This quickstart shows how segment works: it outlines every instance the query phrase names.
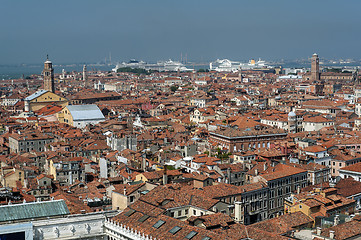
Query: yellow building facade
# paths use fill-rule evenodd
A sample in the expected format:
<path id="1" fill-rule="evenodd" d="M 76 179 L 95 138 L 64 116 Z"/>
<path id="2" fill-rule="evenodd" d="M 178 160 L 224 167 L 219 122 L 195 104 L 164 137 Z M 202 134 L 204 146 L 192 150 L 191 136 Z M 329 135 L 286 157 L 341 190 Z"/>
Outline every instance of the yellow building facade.
<path id="1" fill-rule="evenodd" d="M 25 110 L 26 112 L 39 110 L 40 109 L 48 105 L 57 105 L 63 107 L 67 106 L 68 104 L 68 100 L 56 94 L 46 90 L 40 90 L 24 99 L 25 103 Z"/>
<path id="2" fill-rule="evenodd" d="M 317 216 L 318 217 L 327 217 L 334 216 L 337 214 L 344 214 L 348 215 L 353 214 L 356 207 L 355 200 L 345 198 L 337 193 L 337 189 L 333 188 L 324 189 L 322 190 L 318 188 L 313 191 L 301 193 L 296 195 L 292 195 L 288 198 L 285 199 L 284 206 L 284 210 L 285 214 L 299 212 L 301 212 L 315 220 Z"/>
<path id="3" fill-rule="evenodd" d="M 304 199 L 304 202 L 300 201 L 294 201 L 296 200 L 289 201 L 285 201 L 285 205 L 284 203 L 285 209 L 285 213 L 290 213 L 301 212 L 310 217 L 312 217 L 312 215 L 318 212 L 321 212 L 323 215 L 326 214 L 325 208 L 321 206 L 323 205 L 319 203 L 315 200 L 311 199 Z"/>
<path id="4" fill-rule="evenodd" d="M 80 128 L 84 128 L 85 127 L 89 124 L 94 125 L 98 124 L 100 122 L 105 120 L 105 118 L 98 106 L 94 104 L 90 104 L 88 105 L 69 105 L 63 108 L 57 115 L 58 121 L 61 123 L 65 123 L 72 126 Z"/>
<path id="5" fill-rule="evenodd" d="M 61 111 L 57 113 L 57 116 L 59 123 L 65 123 L 69 125 L 73 126 L 73 118 L 68 108 L 66 107 L 64 107 Z"/>
<path id="6" fill-rule="evenodd" d="M 138 181 L 147 182 L 150 181 L 146 178 L 148 177 L 146 177 L 141 173 L 137 175 L 136 175 L 135 179 L 136 183 Z"/>
<path id="7" fill-rule="evenodd" d="M 56 168 L 55 168 L 53 160 L 51 159 L 49 162 L 49 169 L 48 174 L 53 176 L 54 177 L 54 181 L 58 180 L 57 179 Z"/>
<path id="8" fill-rule="evenodd" d="M 1 185 L 5 187 L 16 188 L 17 186 L 17 184 L 18 180 L 21 184 L 22 186 L 24 183 L 24 171 L 19 169 L 13 168 L 9 168 L 7 169 L 2 169 L 2 174 L 1 172 L 0 179 Z"/>

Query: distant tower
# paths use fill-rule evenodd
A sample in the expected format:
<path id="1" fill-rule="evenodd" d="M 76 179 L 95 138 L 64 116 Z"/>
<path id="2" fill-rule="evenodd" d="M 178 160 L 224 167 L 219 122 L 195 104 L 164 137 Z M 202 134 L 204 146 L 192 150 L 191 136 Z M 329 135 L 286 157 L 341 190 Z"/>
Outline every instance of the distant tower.
<path id="1" fill-rule="evenodd" d="M 290 113 L 289 111 L 288 118 L 288 132 L 291 133 L 296 133 L 297 131 L 297 118 L 296 114 L 292 111 Z"/>
<path id="2" fill-rule="evenodd" d="M 87 74 L 87 68 L 85 64 L 83 67 L 83 76 L 84 84 L 87 88 L 89 86 Z"/>
<path id="3" fill-rule="evenodd" d="M 65 69 L 62 69 L 62 79 L 65 79 L 65 73 L 66 75 Z"/>
<path id="4" fill-rule="evenodd" d="M 44 63 L 43 75 L 44 79 L 44 90 L 46 90 L 54 93 L 55 92 L 54 79 L 54 70 L 52 67 L 52 62 L 48 59 L 48 55 L 47 54 L 47 59 Z"/>
<path id="5" fill-rule="evenodd" d="M 311 64 L 311 79 L 314 80 L 320 80 L 319 62 L 319 58 L 317 54 L 315 52 L 312 57 Z"/>
<path id="6" fill-rule="evenodd" d="M 192 73 L 192 82 L 194 83 L 195 80 L 196 82 L 196 70 L 193 70 Z"/>

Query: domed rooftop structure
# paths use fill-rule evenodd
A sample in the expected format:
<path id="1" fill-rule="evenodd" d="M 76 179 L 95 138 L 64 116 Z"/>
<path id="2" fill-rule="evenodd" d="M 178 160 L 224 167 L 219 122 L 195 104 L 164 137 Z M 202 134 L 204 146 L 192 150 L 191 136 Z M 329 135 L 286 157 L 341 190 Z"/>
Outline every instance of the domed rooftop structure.
<path id="1" fill-rule="evenodd" d="M 295 117 L 296 115 L 292 110 L 290 113 L 289 111 L 288 117 Z"/>
<path id="2" fill-rule="evenodd" d="M 49 59 L 47 54 L 47 58 L 45 62 L 43 63 L 52 63 Z"/>

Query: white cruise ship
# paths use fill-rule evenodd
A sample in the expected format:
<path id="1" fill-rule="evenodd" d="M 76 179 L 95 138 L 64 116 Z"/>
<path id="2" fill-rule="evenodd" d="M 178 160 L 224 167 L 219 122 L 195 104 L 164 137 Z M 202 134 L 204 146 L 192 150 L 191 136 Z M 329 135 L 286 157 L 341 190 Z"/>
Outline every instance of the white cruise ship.
<path id="1" fill-rule="evenodd" d="M 210 69 L 211 71 L 226 72 L 231 72 L 238 71 L 240 68 L 240 62 L 232 61 L 231 61 L 227 59 L 221 59 L 223 60 L 217 59 L 215 62 L 211 62 L 210 65 Z"/>
<path id="2" fill-rule="evenodd" d="M 274 68 L 271 66 L 267 65 L 266 61 L 260 59 L 257 61 L 256 61 L 253 59 L 251 60 L 247 63 L 241 63 L 240 66 L 241 69 L 259 69 L 270 68 Z"/>
<path id="3" fill-rule="evenodd" d="M 253 59 L 251 60 L 247 63 L 243 63 L 236 61 L 232 61 L 227 59 L 223 59 L 223 60 L 218 59 L 215 61 L 210 63 L 210 70 L 221 72 L 234 72 L 242 69 L 244 70 L 255 69 L 272 68 L 271 66 L 267 65 L 267 64 L 264 60 L 258 59 L 260 60 L 256 61 Z"/>
<path id="4" fill-rule="evenodd" d="M 194 69 L 189 69 L 185 67 L 182 63 L 176 61 L 172 61 L 170 58 L 168 61 L 159 61 L 156 63 L 147 63 L 143 61 L 139 61 L 132 59 L 127 63 L 124 62 L 120 64 L 117 64 L 115 68 L 112 69 L 113 72 L 118 72 L 116 71 L 120 68 L 128 67 L 133 68 L 137 68 L 149 70 L 166 71 L 191 71 Z"/>

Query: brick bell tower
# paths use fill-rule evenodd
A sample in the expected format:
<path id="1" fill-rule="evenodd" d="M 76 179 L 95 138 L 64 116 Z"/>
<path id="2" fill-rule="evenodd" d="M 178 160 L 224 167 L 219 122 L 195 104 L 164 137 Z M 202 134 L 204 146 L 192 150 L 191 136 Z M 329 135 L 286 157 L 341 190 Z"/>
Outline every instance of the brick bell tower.
<path id="1" fill-rule="evenodd" d="M 48 59 L 48 55 L 47 54 L 47 59 L 44 63 L 43 75 L 44 81 L 44 90 L 46 90 L 54 93 L 55 92 L 54 79 L 54 70 L 52 67 L 52 62 Z"/>
<path id="2" fill-rule="evenodd" d="M 319 58 L 317 54 L 315 52 L 312 56 L 311 65 L 311 79 L 314 80 L 320 80 L 320 76 L 319 63 Z"/>

